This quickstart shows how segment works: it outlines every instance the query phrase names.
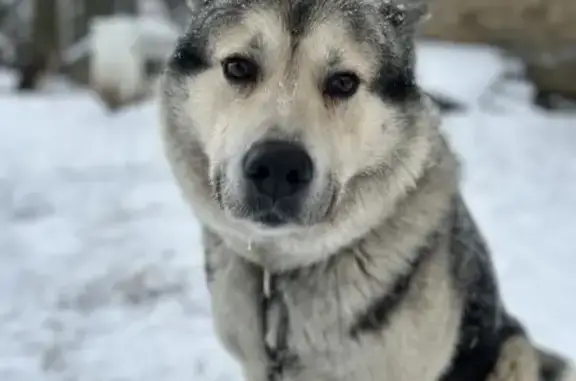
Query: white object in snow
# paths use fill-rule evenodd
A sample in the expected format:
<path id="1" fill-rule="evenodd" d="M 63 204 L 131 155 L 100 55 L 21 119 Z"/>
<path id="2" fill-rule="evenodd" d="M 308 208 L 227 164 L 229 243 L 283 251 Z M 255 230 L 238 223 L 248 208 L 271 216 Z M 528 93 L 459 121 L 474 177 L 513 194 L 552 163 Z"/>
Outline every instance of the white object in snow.
<path id="1" fill-rule="evenodd" d="M 173 23 L 166 19 L 146 16 L 138 18 L 138 26 L 139 30 L 136 42 L 134 48 L 140 55 L 148 59 L 161 60 L 166 59 L 173 50 L 178 38 L 182 31 Z"/>
<path id="2" fill-rule="evenodd" d="M 101 17 L 94 20 L 91 26 L 90 39 L 90 51 L 91 55 L 90 70 L 90 80 L 92 88 L 96 90 L 105 101 L 120 104 L 124 104 L 142 96 L 149 90 L 152 83 L 145 72 L 145 64 L 147 60 L 164 60 L 172 50 L 181 31 L 168 20 L 148 16 L 138 17 L 119 15 L 120 16 Z"/>
<path id="3" fill-rule="evenodd" d="M 134 47 L 138 38 L 140 26 L 137 18 L 129 16 L 98 17 L 92 22 L 90 30 L 91 53 L 90 64 L 90 81 L 92 88 L 98 92 L 105 100 L 121 104 L 136 98 L 142 93 L 145 81 L 144 59 Z"/>

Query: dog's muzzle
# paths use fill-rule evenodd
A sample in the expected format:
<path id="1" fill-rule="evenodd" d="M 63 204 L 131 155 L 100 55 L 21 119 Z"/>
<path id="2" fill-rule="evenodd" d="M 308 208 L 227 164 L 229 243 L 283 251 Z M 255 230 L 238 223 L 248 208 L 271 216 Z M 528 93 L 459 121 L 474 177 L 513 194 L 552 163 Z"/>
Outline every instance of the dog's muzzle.
<path id="1" fill-rule="evenodd" d="M 246 204 L 250 210 L 253 219 L 268 226 L 277 226 L 292 221 L 300 213 L 300 209 L 314 176 L 314 169 L 312 160 L 304 148 L 296 143 L 284 141 L 266 141 L 254 144 L 244 156 L 242 166 L 246 189 Z"/>

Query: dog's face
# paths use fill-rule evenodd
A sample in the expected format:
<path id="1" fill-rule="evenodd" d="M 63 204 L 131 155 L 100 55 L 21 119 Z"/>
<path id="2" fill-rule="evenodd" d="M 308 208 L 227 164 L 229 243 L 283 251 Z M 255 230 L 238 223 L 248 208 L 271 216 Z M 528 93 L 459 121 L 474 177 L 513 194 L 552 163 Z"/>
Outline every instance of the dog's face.
<path id="1" fill-rule="evenodd" d="M 194 192 L 210 192 L 211 199 L 229 220 L 256 235 L 280 235 L 311 230 L 319 224 L 334 224 L 357 208 L 365 208 L 368 196 L 360 190 L 363 179 L 379 176 L 392 164 L 400 149 L 422 134 L 416 120 L 423 103 L 421 93 L 414 81 L 412 32 L 425 7 L 420 3 L 396 5 L 384 1 L 346 0 L 250 0 L 227 1 L 213 0 L 206 3 L 191 2 L 194 15 L 189 31 L 182 39 L 169 63 L 164 84 L 164 107 L 170 139 L 185 152 L 185 145 L 203 151 L 186 154 L 204 157 L 202 166 L 196 167 L 195 171 L 205 171 L 206 189 L 196 186 Z"/>

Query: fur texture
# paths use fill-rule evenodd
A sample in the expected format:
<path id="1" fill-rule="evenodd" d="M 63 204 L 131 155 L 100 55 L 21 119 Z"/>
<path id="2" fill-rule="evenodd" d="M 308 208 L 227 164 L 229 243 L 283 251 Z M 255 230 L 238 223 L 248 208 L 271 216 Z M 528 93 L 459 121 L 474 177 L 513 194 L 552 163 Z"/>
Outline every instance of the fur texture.
<path id="1" fill-rule="evenodd" d="M 571 381 L 565 361 L 533 344 L 518 321 L 511 317 L 502 305 L 489 253 L 458 191 L 458 163 L 440 133 L 436 108 L 415 82 L 413 40 L 417 24 L 426 13 L 426 5 L 417 0 L 400 3 L 378 0 L 207 0 L 191 1 L 194 18 L 171 58 L 163 80 L 162 131 L 168 159 L 185 196 L 203 224 L 207 279 L 212 299 L 216 330 L 227 349 L 242 365 L 246 381 L 284 380 L 303 381 L 385 380 L 406 381 Z M 291 206 L 290 214 L 280 226 L 270 227 L 256 219 L 250 205 L 250 187 L 241 163 L 252 146 L 270 140 L 290 142 L 303 147 L 313 162 L 313 176 L 306 191 Z M 328 96 L 325 85 L 337 73 L 350 73 L 359 80 L 356 92 L 345 99 Z M 255 74 L 249 83 L 235 83 L 223 74 L 230 57 L 249 61 Z"/>

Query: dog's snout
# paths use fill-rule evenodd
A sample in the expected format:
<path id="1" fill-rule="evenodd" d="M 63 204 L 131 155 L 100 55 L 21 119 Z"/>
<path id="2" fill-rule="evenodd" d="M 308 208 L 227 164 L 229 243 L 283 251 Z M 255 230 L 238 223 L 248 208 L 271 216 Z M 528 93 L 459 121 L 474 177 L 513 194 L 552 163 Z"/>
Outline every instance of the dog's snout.
<path id="1" fill-rule="evenodd" d="M 260 196 L 266 197 L 274 201 L 294 196 L 307 187 L 313 178 L 313 163 L 305 149 L 295 143 L 280 141 L 267 141 L 255 145 L 246 154 L 243 164 L 244 176 L 253 186 Z"/>

